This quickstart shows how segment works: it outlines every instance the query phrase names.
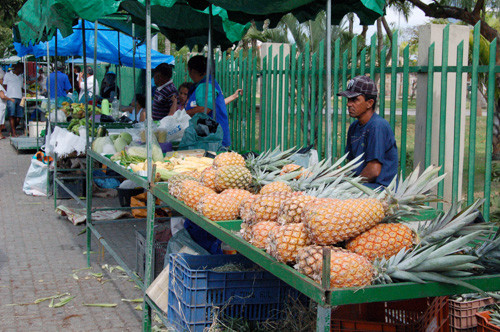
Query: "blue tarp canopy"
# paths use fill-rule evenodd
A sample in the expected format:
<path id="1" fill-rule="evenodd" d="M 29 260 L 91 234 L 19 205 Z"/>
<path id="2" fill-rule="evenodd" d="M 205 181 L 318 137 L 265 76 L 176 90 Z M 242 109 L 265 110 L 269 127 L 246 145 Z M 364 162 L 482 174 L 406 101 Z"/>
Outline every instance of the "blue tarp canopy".
<path id="1" fill-rule="evenodd" d="M 97 50 L 97 60 L 112 64 L 133 67 L 133 46 L 134 42 L 133 38 L 117 31 L 111 29 L 102 25 L 98 25 Z M 82 20 L 77 25 L 73 27 L 74 33 L 64 39 L 59 31 L 57 33 L 58 49 L 57 47 L 58 56 L 83 56 L 82 27 Z M 47 55 L 47 42 L 49 46 L 49 54 L 55 57 L 55 37 L 52 40 L 34 45 L 24 46 L 20 43 L 14 43 L 15 48 L 19 56 L 33 55 L 38 58 Z M 85 28 L 86 50 L 87 56 L 94 56 L 94 24 L 85 20 Z M 152 69 L 161 63 L 167 63 L 173 65 L 176 59 L 170 55 L 166 55 L 156 51 L 152 50 L 151 55 Z M 146 45 L 141 45 L 136 47 L 135 64 L 136 68 L 146 69 Z"/>

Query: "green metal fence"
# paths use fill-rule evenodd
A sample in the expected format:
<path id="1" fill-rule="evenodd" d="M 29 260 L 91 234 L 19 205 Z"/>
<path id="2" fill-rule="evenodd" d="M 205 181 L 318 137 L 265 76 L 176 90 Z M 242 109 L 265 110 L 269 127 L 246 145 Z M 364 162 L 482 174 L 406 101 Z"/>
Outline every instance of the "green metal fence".
<path id="1" fill-rule="evenodd" d="M 384 97 L 380 97 L 378 103 L 379 114 L 388 120 L 397 137 L 397 143 L 400 154 L 400 172 L 405 176 L 413 167 L 410 157 L 414 147 L 410 145 L 408 138 L 415 133 L 408 133 L 410 118 L 408 114 L 409 104 L 410 76 L 419 73 L 428 73 L 426 103 L 425 168 L 431 164 L 432 125 L 433 121 L 433 87 L 435 73 L 441 73 L 439 144 L 439 165 L 445 165 L 445 149 L 454 150 L 452 191 L 456 200 L 459 182 L 458 173 L 461 113 L 455 112 L 455 133 L 445 133 L 446 112 L 453 107 L 462 110 L 461 85 L 468 77 L 471 83 L 469 123 L 465 149 L 467 172 L 463 182 L 466 187 L 466 199 L 469 204 L 475 199 L 476 161 L 479 151 L 484 151 L 484 167 L 482 195 L 486 200 L 484 207 L 484 217 L 489 220 L 490 212 L 493 120 L 495 108 L 494 104 L 495 74 L 500 72 L 500 66 L 495 66 L 496 42 L 491 43 L 489 65 L 479 65 L 479 48 L 480 28 L 479 23 L 474 27 L 472 49 L 472 65 L 462 65 L 463 43 L 457 46 L 458 57 L 456 65 L 448 63 L 449 42 L 449 25 L 443 30 L 442 66 L 435 66 L 435 45 L 431 44 L 428 50 L 428 64 L 424 66 L 410 65 L 409 45 L 398 58 L 398 31 L 393 34 L 393 46 L 390 53 L 390 62 L 387 62 L 388 47 L 383 47 L 380 56 L 376 54 L 377 46 L 376 36 L 371 37 L 370 47 L 358 47 L 358 37 L 353 39 L 349 48 L 342 51 L 338 40 L 333 43 L 332 76 L 332 96 L 345 88 L 348 80 L 355 75 L 368 74 L 378 80 L 380 96 L 386 96 L 386 81 L 389 85 L 390 95 L 388 106 Z M 333 107 L 331 137 L 327 137 L 325 45 L 323 41 L 317 52 L 311 53 L 308 46 L 300 54 L 292 44 L 289 54 L 284 57 L 283 44 L 275 54 L 271 46 L 258 64 L 252 51 L 237 54 L 225 52 L 216 57 L 216 77 L 226 95 L 232 94 L 237 88 L 243 88 L 243 96 L 228 106 L 233 149 L 239 151 L 260 151 L 279 146 L 283 148 L 312 145 L 317 149 L 320 158 L 327 156 L 328 139 L 332 141 L 332 156 L 339 157 L 344 153 L 347 131 L 351 121 L 348 117 L 345 98 L 333 97 Z M 486 141 L 477 142 L 477 104 L 479 80 L 480 75 L 487 75 L 487 96 Z M 447 79 L 449 73 L 457 73 L 455 105 L 447 105 L 446 99 Z M 178 58 L 175 73 L 179 82 L 186 79 L 185 64 Z M 446 146 L 445 135 L 454 135 L 454 145 Z M 398 106 L 397 88 L 402 88 L 401 101 Z M 439 184 L 438 194 L 443 195 L 443 184 Z"/>

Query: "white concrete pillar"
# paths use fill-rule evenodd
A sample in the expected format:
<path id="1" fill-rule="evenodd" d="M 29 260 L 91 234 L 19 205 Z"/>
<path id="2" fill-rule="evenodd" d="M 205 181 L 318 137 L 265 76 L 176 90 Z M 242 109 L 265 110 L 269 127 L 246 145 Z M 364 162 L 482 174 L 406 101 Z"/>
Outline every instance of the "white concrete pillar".
<path id="1" fill-rule="evenodd" d="M 447 175 L 444 181 L 444 199 L 450 203 L 452 196 L 452 186 L 454 154 L 453 149 L 455 139 L 454 135 L 456 83 L 456 73 L 447 73 L 446 105 L 445 168 Z M 425 141 L 427 106 L 427 83 L 428 77 L 427 73 L 417 74 L 416 114 L 414 166 L 420 164 L 422 169 L 425 162 Z M 434 66 L 442 66 L 443 32 L 445 25 L 430 24 L 419 27 L 419 37 L 418 66 L 428 66 L 428 48 L 433 42 L 435 45 Z M 439 159 L 439 135 L 441 91 L 441 73 L 435 73 L 433 83 L 432 135 L 431 154 L 431 164 L 438 165 Z M 463 65 L 467 65 L 469 48 L 469 27 L 460 25 L 451 25 L 449 32 L 448 66 L 457 66 L 457 45 L 463 40 Z M 462 79 L 461 125 L 459 138 L 460 142 L 458 177 L 458 197 L 461 198 L 462 192 L 462 184 L 464 148 L 467 76 L 464 72 Z"/>

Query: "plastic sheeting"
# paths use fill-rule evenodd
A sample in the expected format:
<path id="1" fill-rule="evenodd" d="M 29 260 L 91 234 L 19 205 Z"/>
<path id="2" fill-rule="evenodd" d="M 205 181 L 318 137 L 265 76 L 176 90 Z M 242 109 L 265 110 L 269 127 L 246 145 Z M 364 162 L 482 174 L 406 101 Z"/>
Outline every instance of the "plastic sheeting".
<path id="1" fill-rule="evenodd" d="M 112 64 L 133 67 L 133 38 L 124 34 L 101 25 L 98 26 L 97 49 L 97 60 Z M 63 39 L 61 32 L 57 31 L 58 41 L 58 56 L 83 56 L 82 27 L 81 21 L 77 25 L 73 27 L 74 33 Z M 52 40 L 34 45 L 24 46 L 19 43 L 13 43 L 19 56 L 32 55 L 38 58 L 47 55 L 47 44 L 48 42 L 50 55 L 55 55 L 55 37 Z M 95 42 L 94 37 L 94 24 L 86 20 L 85 25 L 86 51 L 87 55 L 93 55 Z M 152 69 L 161 63 L 175 64 L 175 58 L 170 55 L 166 55 L 156 51 L 152 50 L 151 55 Z M 135 63 L 136 68 L 142 69 L 146 69 L 146 45 L 141 45 L 136 48 Z"/>

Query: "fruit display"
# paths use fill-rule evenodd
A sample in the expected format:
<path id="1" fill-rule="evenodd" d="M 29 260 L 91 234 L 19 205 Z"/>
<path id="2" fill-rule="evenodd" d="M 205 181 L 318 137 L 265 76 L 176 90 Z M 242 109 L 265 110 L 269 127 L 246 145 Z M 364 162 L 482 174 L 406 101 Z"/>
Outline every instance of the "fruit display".
<path id="1" fill-rule="evenodd" d="M 75 119 L 81 119 L 85 117 L 85 104 L 83 103 L 75 103 L 63 102 L 61 105 L 62 109 L 66 115 L 66 116 L 71 117 Z M 95 114 L 101 114 L 101 110 L 100 108 L 96 106 Z M 93 106 L 89 105 L 89 112 L 92 111 Z"/>
<path id="2" fill-rule="evenodd" d="M 345 156 L 333 163 L 322 161 L 306 169 L 292 163 L 293 152 L 273 150 L 246 159 L 234 152 L 218 154 L 211 166 L 203 170 L 200 177 L 171 178 L 168 182 L 171 194 L 212 221 L 242 219 L 240 236 L 255 247 L 265 251 L 279 262 L 291 265 L 301 273 L 320 283 L 322 271 L 324 249 L 328 249 L 331 256 L 330 269 L 330 284 L 331 288 L 364 287 L 368 285 L 401 281 L 421 282 L 436 281 L 466 285 L 455 278 L 473 275 L 483 269 L 482 263 L 500 258 L 500 235 L 480 246 L 474 245 L 478 240 L 493 237 L 495 224 L 476 223 L 481 200 L 465 208 L 455 202 L 447 212 L 440 212 L 431 220 L 416 222 L 429 207 L 429 203 L 440 201 L 433 193 L 444 175 L 439 175 L 439 168 L 432 166 L 421 172 L 418 168 L 405 179 L 395 179 L 385 190 L 373 190 L 362 185 L 363 179 L 354 176 L 353 171 L 358 165 L 359 160 L 347 161 Z"/>

